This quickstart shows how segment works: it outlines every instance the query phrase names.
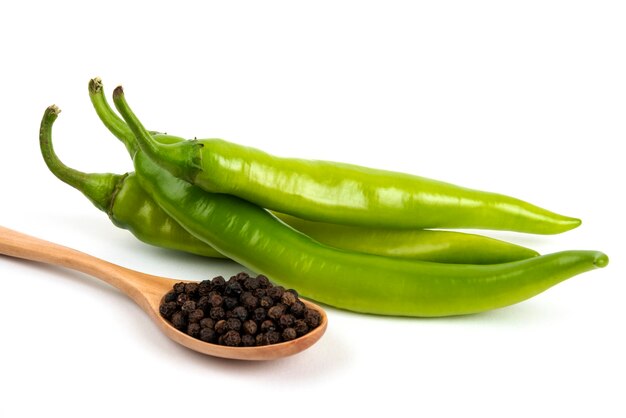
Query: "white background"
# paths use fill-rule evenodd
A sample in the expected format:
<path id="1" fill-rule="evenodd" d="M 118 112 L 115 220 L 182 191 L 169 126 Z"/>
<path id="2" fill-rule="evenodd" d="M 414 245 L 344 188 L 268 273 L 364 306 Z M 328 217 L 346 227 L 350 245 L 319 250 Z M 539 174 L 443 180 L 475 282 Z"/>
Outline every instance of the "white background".
<path id="1" fill-rule="evenodd" d="M 149 128 L 189 137 L 220 137 L 281 155 L 335 160 L 413 173 L 480 189 L 502 192 L 584 220 L 579 229 L 558 236 L 534 236 L 503 232 L 490 234 L 547 252 L 569 249 L 602 249 L 612 258 L 608 268 L 581 275 L 519 305 L 479 315 L 444 319 L 381 318 L 328 309 L 329 329 L 319 344 L 296 356 L 275 362 L 245 363 L 204 357 L 170 342 L 128 298 L 92 278 L 66 270 L 0 257 L 2 341 L 0 345 L 0 416 L 171 416 L 485 416 L 625 416 L 624 261 L 624 152 L 618 148 L 626 133 L 626 15 L 623 1 L 278 2 L 97 2 L 56 2 L 3 2 L 0 8 L 0 113 L 2 132 L 0 151 L 0 224 L 72 247 L 131 268 L 181 279 L 200 279 L 240 271 L 238 265 L 174 253 L 146 246 L 115 226 L 80 194 L 48 173 L 39 152 L 37 136 L 42 111 L 53 102 L 64 110 L 54 128 L 56 150 L 65 163 L 81 170 L 123 172 L 132 168 L 124 149 L 99 122 L 88 99 L 87 84 L 90 77 L 102 76 L 108 96 L 117 84 L 124 84 L 128 101 Z"/>

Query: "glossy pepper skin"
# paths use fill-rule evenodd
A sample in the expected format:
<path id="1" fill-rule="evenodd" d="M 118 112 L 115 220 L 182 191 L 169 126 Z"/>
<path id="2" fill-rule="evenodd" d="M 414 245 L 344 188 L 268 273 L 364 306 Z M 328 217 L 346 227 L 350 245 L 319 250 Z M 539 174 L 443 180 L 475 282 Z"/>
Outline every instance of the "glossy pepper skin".
<path id="1" fill-rule="evenodd" d="M 307 221 L 287 215 L 275 213 L 283 222 L 323 243 L 334 247 L 366 253 L 436 262 L 482 264 L 500 263 L 533 257 L 538 255 L 537 251 L 506 242 L 478 235 L 447 231 L 401 230 L 382 228 L 355 227 Z M 201 249 L 194 240 L 186 236 L 182 229 L 175 224 L 170 226 L 170 219 L 163 219 L 165 215 L 155 202 L 149 202 L 146 194 L 136 183 L 135 177 L 131 174 L 128 178 L 134 184 L 124 186 L 128 191 L 120 196 L 124 201 L 127 194 L 131 202 L 137 198 L 142 206 L 141 214 L 154 213 L 156 220 L 147 218 L 142 222 L 134 222 L 137 229 L 141 224 L 147 229 L 159 230 L 159 222 L 167 222 L 167 234 L 181 239 L 181 243 L 189 241 L 193 244 L 188 252 L 199 254 L 201 250 L 211 253 L 212 249 Z M 132 156 L 137 150 L 136 141 L 132 132 L 126 124 L 111 108 L 104 97 L 102 84 L 99 79 L 92 79 L 89 84 L 89 94 L 97 114 L 108 129 L 123 142 Z M 154 134 L 154 138 L 163 143 L 173 143 L 186 141 L 182 138 L 163 134 Z M 135 204 L 130 207 L 123 217 L 128 220 L 134 212 L 139 213 Z M 121 203 L 117 203 L 118 211 L 126 207 Z"/>
<path id="2" fill-rule="evenodd" d="M 209 192 L 232 194 L 266 208 L 308 220 L 358 226 L 401 228 L 470 228 L 506 230 L 540 234 L 552 234 L 564 232 L 578 226 L 581 220 L 560 215 L 518 199 L 500 194 L 474 190 L 417 176 L 341 163 L 276 157 L 259 150 L 218 139 L 206 139 L 164 144 L 150 136 L 142 137 L 133 129 L 142 150 L 174 175 L 190 182 Z M 122 95 L 122 89 L 118 86 L 113 95 Z"/>
<path id="3" fill-rule="evenodd" d="M 113 223 L 120 228 L 128 230 L 139 239 L 144 242 L 158 247 L 176 250 L 207 257 L 218 258 L 227 258 L 207 244 L 199 240 L 190 234 L 162 210 L 146 192 L 141 187 L 134 173 L 130 173 L 125 178 L 116 195 L 108 214 Z"/>
<path id="4" fill-rule="evenodd" d="M 337 250 L 319 243 L 287 226 L 267 211 L 254 204 L 230 195 L 209 193 L 178 178 L 162 168 L 142 152 L 137 152 L 134 159 L 135 169 L 142 186 L 166 212 L 191 233 L 246 267 L 266 275 L 282 285 L 297 288 L 301 294 L 330 305 L 359 312 L 388 315 L 417 316 L 444 316 L 474 313 L 507 306 L 529 298 L 572 276 L 607 265 L 608 257 L 599 251 L 566 251 L 514 262 L 491 265 L 444 264 L 392 258 Z M 118 94 L 115 99 L 120 112 L 129 125 L 136 124 L 134 130 L 143 135 L 148 135 L 133 116 L 122 95 Z"/>

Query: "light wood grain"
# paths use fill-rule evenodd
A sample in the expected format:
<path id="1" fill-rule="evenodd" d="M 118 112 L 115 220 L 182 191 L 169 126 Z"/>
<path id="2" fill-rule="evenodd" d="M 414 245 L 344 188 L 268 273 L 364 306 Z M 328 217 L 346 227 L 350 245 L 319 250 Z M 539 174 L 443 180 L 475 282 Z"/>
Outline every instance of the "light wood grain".
<path id="1" fill-rule="evenodd" d="M 327 317 L 325 312 L 318 306 L 309 301 L 303 300 L 306 305 L 319 311 L 323 319 L 320 326 L 304 336 L 288 342 L 256 347 L 230 347 L 207 343 L 189 336 L 170 325 L 159 313 L 159 306 L 164 296 L 178 280 L 146 274 L 119 266 L 79 251 L 8 229 L 0 226 L 0 254 L 28 260 L 61 266 L 82 272 L 102 280 L 126 294 L 141 307 L 170 339 L 197 352 L 218 357 L 243 360 L 271 360 L 295 354 L 304 350 L 319 340 L 327 328 Z"/>

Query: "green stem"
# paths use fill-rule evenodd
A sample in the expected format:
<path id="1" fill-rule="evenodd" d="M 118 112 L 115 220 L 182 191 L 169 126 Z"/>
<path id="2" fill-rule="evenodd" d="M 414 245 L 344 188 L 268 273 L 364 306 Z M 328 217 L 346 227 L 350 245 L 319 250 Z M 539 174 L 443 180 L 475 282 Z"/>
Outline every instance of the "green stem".
<path id="1" fill-rule="evenodd" d="M 67 166 L 59 159 L 54 150 L 52 143 L 52 126 L 61 110 L 53 104 L 46 109 L 41 123 L 39 136 L 41 152 L 45 162 L 48 167 L 53 174 L 62 181 L 82 192 L 97 208 L 108 213 L 117 189 L 126 175 L 122 175 L 107 173 L 86 173 L 79 171 Z"/>
<path id="2" fill-rule="evenodd" d="M 104 95 L 102 81 L 97 77 L 90 80 L 89 85 L 89 95 L 93 105 L 100 119 L 108 129 L 112 133 L 121 141 L 123 142 L 132 157 L 138 148 L 133 133 L 126 123 L 115 113 L 108 103 Z"/>
<path id="3" fill-rule="evenodd" d="M 130 129 L 131 129 L 140 148 L 144 152 L 177 177 L 190 181 L 201 171 L 201 153 L 198 151 L 205 145 L 195 140 L 185 141 L 167 144 L 161 143 L 154 138 L 144 127 L 131 109 L 126 101 L 122 86 L 117 86 L 113 93 L 113 99 L 115 106 Z"/>

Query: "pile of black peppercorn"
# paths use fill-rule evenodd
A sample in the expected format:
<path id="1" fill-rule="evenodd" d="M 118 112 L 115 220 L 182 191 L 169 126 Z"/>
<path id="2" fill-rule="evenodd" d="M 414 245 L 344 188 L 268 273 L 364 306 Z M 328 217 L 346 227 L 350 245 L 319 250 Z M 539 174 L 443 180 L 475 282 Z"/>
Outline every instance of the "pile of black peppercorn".
<path id="1" fill-rule="evenodd" d="M 309 308 L 299 299 L 296 291 L 292 289 L 285 290 L 282 286 L 275 286 L 263 275 L 254 277 L 242 272 L 226 281 L 222 276 L 196 283 L 177 283 L 165 296 L 160 306 L 160 314 L 165 318 L 177 329 L 205 342 L 229 346 L 260 346 L 292 340 L 305 334 L 320 325 L 321 319 L 320 312 Z"/>

